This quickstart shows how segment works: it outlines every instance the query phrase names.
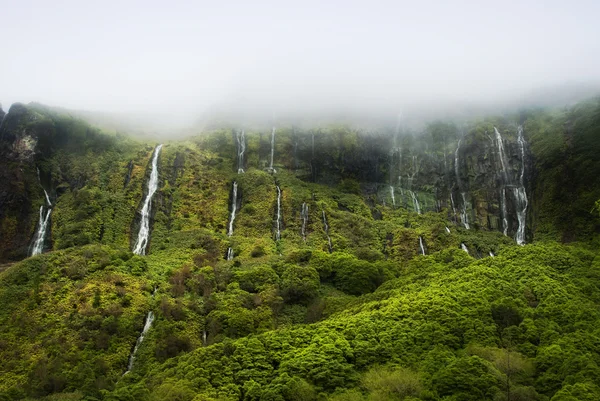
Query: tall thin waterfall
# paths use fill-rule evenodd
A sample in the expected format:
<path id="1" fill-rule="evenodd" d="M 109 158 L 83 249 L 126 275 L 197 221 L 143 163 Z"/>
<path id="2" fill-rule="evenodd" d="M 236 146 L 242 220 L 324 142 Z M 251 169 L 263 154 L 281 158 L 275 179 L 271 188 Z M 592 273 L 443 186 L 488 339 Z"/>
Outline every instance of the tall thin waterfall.
<path id="1" fill-rule="evenodd" d="M 461 192 L 462 202 L 463 200 L 462 210 L 460 214 L 461 220 L 463 224 L 466 229 L 470 229 L 469 219 L 468 217 L 467 206 L 468 204 L 466 198 L 466 194 L 465 192 Z"/>
<path id="2" fill-rule="evenodd" d="M 230 246 L 227 251 L 226 260 L 229 261 L 233 260 L 234 256 L 234 253 L 232 248 Z"/>
<path id="3" fill-rule="evenodd" d="M 521 158 L 521 169 L 519 179 L 519 184 L 515 189 L 515 197 L 517 212 L 517 217 L 519 225 L 515 237 L 517 244 L 522 245 L 525 243 L 526 213 L 528 205 L 528 201 L 524 184 L 525 160 L 525 142 L 523 136 L 523 130 L 522 126 L 518 126 L 518 135 L 517 140 L 520 148 Z"/>
<path id="4" fill-rule="evenodd" d="M 148 244 L 150 231 L 150 218 L 152 198 L 158 187 L 158 169 L 157 167 L 159 154 L 163 145 L 159 144 L 155 149 L 152 161 L 152 168 L 150 178 L 148 184 L 148 191 L 141 212 L 140 211 L 141 217 L 140 228 L 137 240 L 132 253 L 139 255 L 144 255 Z"/>
<path id="5" fill-rule="evenodd" d="M 332 251 L 332 243 L 331 239 L 329 235 L 329 228 L 324 210 L 322 211 L 322 215 L 324 226 L 324 230 L 326 234 L 328 242 L 328 247 L 330 254 Z"/>
<path id="6" fill-rule="evenodd" d="M 489 256 L 493 258 L 495 257 L 495 255 L 493 251 L 489 251 Z"/>
<path id="7" fill-rule="evenodd" d="M 277 205 L 276 226 L 276 233 L 275 238 L 278 242 L 281 238 L 281 194 L 282 192 L 279 186 L 276 186 L 277 192 Z"/>
<path id="8" fill-rule="evenodd" d="M 425 250 L 423 240 L 421 236 L 419 236 L 419 242 L 420 250 L 422 255 L 425 255 Z"/>
<path id="9" fill-rule="evenodd" d="M 231 208 L 230 219 L 228 227 L 228 231 L 227 235 L 232 237 L 234 230 L 234 223 L 236 215 L 237 207 L 237 182 L 233 182 L 232 195 L 232 199 Z"/>
<path id="10" fill-rule="evenodd" d="M 460 216 L 461 222 L 466 229 L 470 229 L 470 225 L 469 223 L 467 207 L 468 205 L 466 199 L 466 193 L 462 189 L 462 183 L 460 178 L 459 165 L 459 153 L 462 139 L 459 139 L 455 153 L 455 161 L 454 165 L 455 169 L 455 173 L 457 185 L 461 194 L 462 200 L 462 208 L 460 212 Z M 454 208 L 454 202 L 451 194 L 451 200 L 453 204 L 453 210 Z"/>
<path id="11" fill-rule="evenodd" d="M 390 190 L 392 201 L 393 206 L 395 209 L 396 204 L 395 199 L 394 186 L 392 185 L 390 185 Z"/>
<path id="12" fill-rule="evenodd" d="M 152 311 L 149 311 L 146 317 L 143 329 L 140 335 L 137 340 L 133 351 L 129 358 L 128 366 L 127 370 L 124 375 L 128 373 L 132 370 L 135 359 L 135 356 L 146 335 L 148 331 L 151 327 L 154 320 L 154 315 Z"/>
<path id="13" fill-rule="evenodd" d="M 40 215 L 38 224 L 38 228 L 35 235 L 31 248 L 30 256 L 34 256 L 42 253 L 47 229 L 49 221 L 49 218 L 52 210 L 53 209 L 49 208 L 44 216 L 44 207 L 40 205 Z"/>
<path id="14" fill-rule="evenodd" d="M 502 197 L 501 198 L 502 219 L 503 227 L 503 233 L 506 237 L 508 234 L 508 217 L 507 206 L 506 193 L 506 189 L 504 186 L 501 190 Z"/>
<path id="15" fill-rule="evenodd" d="M 501 164 L 502 172 L 505 181 L 505 185 L 508 184 L 509 180 L 507 169 L 508 161 L 506 157 L 505 151 L 502 138 L 500 133 L 496 127 L 494 127 L 499 156 Z"/>
<path id="16" fill-rule="evenodd" d="M 452 209 L 453 213 L 453 218 L 456 222 L 456 212 L 455 203 L 454 201 L 452 192 L 450 192 L 450 196 Z"/>
<path id="17" fill-rule="evenodd" d="M 42 185 L 40 177 L 40 172 L 37 168 L 38 181 L 44 192 L 47 205 L 47 209 L 44 214 L 44 205 L 40 206 L 39 219 L 36 232 L 32 243 L 30 249 L 30 256 L 34 256 L 42 253 L 47 230 L 52 209 L 52 204 L 50 200 L 49 196 L 46 190 Z"/>
<path id="18" fill-rule="evenodd" d="M 276 172 L 273 167 L 274 158 L 274 154 L 275 134 L 275 128 L 273 125 L 272 129 L 271 138 L 271 143 L 270 162 L 269 171 L 274 172 Z"/>
<path id="19" fill-rule="evenodd" d="M 303 202 L 301 209 L 301 216 L 302 222 L 301 233 L 304 241 L 306 241 L 306 228 L 308 220 L 308 216 L 309 208 L 307 204 Z"/>
<path id="20" fill-rule="evenodd" d="M 449 234 L 451 233 L 451 232 L 449 228 L 449 227 L 446 226 L 445 229 L 448 235 Z"/>
<path id="21" fill-rule="evenodd" d="M 469 251 L 467 247 L 464 243 L 461 242 L 460 247 L 461 245 L 461 249 L 467 253 L 468 255 L 469 253 Z"/>
<path id="22" fill-rule="evenodd" d="M 237 133 L 236 137 L 237 141 L 238 157 L 238 174 L 243 173 L 244 173 L 244 155 L 246 147 L 245 136 L 245 132 L 243 129 Z"/>
<path id="23" fill-rule="evenodd" d="M 421 210 L 417 197 L 413 191 L 411 190 L 409 190 L 413 203 L 414 210 L 419 214 L 421 214 Z"/>
<path id="24" fill-rule="evenodd" d="M 524 184 L 525 156 L 525 143 L 523 135 L 523 129 L 520 125 L 517 130 L 517 142 L 520 148 L 521 164 L 520 174 L 518 180 L 514 180 L 507 169 L 508 162 L 501 134 L 495 126 L 494 128 L 504 183 L 502 194 L 501 202 L 503 222 L 503 231 L 504 235 L 508 235 L 508 217 L 506 193 L 507 188 L 511 188 L 515 203 L 518 226 L 515 236 L 516 243 L 522 246 L 525 242 L 526 214 L 528 202 Z"/>

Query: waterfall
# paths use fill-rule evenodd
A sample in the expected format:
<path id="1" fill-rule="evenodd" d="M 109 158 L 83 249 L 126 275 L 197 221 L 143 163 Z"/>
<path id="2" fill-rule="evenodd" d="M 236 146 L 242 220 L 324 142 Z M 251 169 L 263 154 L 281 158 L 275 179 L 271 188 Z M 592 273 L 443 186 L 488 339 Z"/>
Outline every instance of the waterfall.
<path id="1" fill-rule="evenodd" d="M 503 233 L 506 237 L 508 234 L 508 216 L 507 207 L 506 192 L 506 188 L 502 188 L 501 190 L 502 196 L 501 201 L 502 215 L 502 219 Z"/>
<path id="2" fill-rule="evenodd" d="M 232 196 L 231 211 L 230 218 L 227 235 L 232 236 L 234 231 L 233 227 L 237 209 L 237 182 L 233 182 Z"/>
<path id="3" fill-rule="evenodd" d="M 421 210 L 417 197 L 413 191 L 411 190 L 409 190 L 409 192 L 412 198 L 414 210 L 419 214 L 421 214 Z"/>
<path id="4" fill-rule="evenodd" d="M 272 129 L 271 138 L 271 145 L 270 162 L 269 171 L 274 173 L 276 172 L 273 167 L 274 158 L 274 154 L 275 134 L 275 128 L 273 125 Z"/>
<path id="5" fill-rule="evenodd" d="M 276 227 L 276 233 L 275 238 L 278 242 L 281 238 L 280 232 L 281 228 L 281 190 L 279 186 L 276 186 L 277 192 L 277 206 Z"/>
<path id="6" fill-rule="evenodd" d="M 466 229 L 470 229 L 470 224 L 469 224 L 467 208 L 466 194 L 462 189 L 462 184 L 460 179 L 459 166 L 459 153 L 462 139 L 459 139 L 455 153 L 455 162 L 454 160 L 455 173 L 457 185 L 461 194 L 462 199 L 463 203 L 462 205 L 462 209 L 460 213 L 460 218 L 463 225 Z M 451 193 L 451 200 L 453 207 L 454 212 L 456 216 L 456 213 L 453 197 Z"/>
<path id="7" fill-rule="evenodd" d="M 425 251 L 422 237 L 420 235 L 419 237 L 419 243 L 421 254 L 424 256 L 425 255 Z"/>
<path id="8" fill-rule="evenodd" d="M 49 207 L 45 215 L 44 214 L 44 206 L 40 206 L 40 214 L 38 226 L 31 248 L 30 256 L 34 256 L 42 253 L 47 229 L 48 225 L 49 219 L 52 209 Z"/>
<path id="9" fill-rule="evenodd" d="M 308 220 L 308 205 L 305 203 L 303 203 L 301 209 L 301 214 L 302 224 L 301 233 L 304 241 L 306 241 L 306 228 Z"/>
<path id="10" fill-rule="evenodd" d="M 469 251 L 467 247 L 464 243 L 461 242 L 460 247 L 461 245 L 461 249 L 467 253 L 468 255 L 469 253 Z"/>
<path id="11" fill-rule="evenodd" d="M 493 251 L 489 251 L 489 256 L 493 258 L 495 257 L 495 253 L 494 255 Z"/>
<path id="12" fill-rule="evenodd" d="M 519 145 L 521 156 L 521 169 L 519 179 L 519 186 L 514 189 L 514 192 L 516 203 L 518 226 L 515 238 L 517 244 L 522 245 L 525 243 L 526 213 L 528 205 L 528 201 L 525 189 L 524 182 L 525 160 L 525 142 L 523 136 L 523 130 L 522 126 L 518 126 L 518 134 L 517 141 Z"/>
<path id="13" fill-rule="evenodd" d="M 394 209 L 396 205 L 395 198 L 394 188 L 393 185 L 390 185 L 390 190 L 392 201 L 392 202 Z"/>
<path id="14" fill-rule="evenodd" d="M 143 329 L 140 335 L 137 340 L 133 351 L 129 359 L 127 371 L 123 374 L 125 375 L 130 372 L 133 366 L 135 360 L 135 356 L 139 348 L 152 324 L 154 320 L 154 315 L 151 310 L 147 315 L 145 321 Z"/>
<path id="15" fill-rule="evenodd" d="M 32 243 L 30 249 L 30 256 L 34 256 L 42 253 L 50 216 L 52 211 L 52 204 L 50 200 L 49 196 L 46 190 L 42 185 L 41 181 L 39 168 L 37 168 L 38 181 L 43 190 L 45 195 L 45 199 L 47 203 L 47 210 L 44 215 L 44 205 L 40 206 L 39 219 L 36 232 Z"/>
<path id="16" fill-rule="evenodd" d="M 494 128 L 498 150 L 498 152 L 501 164 L 502 172 L 504 178 L 505 186 L 509 181 L 507 169 L 508 162 L 506 156 L 502 138 L 500 133 L 496 127 L 494 127 Z"/>
<path id="17" fill-rule="evenodd" d="M 446 225 L 445 229 L 448 234 L 452 233 L 451 232 L 450 230 Z"/>
<path id="18" fill-rule="evenodd" d="M 150 178 L 148 184 L 148 191 L 141 212 L 141 219 L 140 228 L 137 241 L 133 250 L 133 253 L 139 255 L 144 255 L 149 241 L 150 226 L 149 222 L 150 218 L 151 206 L 152 198 L 158 187 L 158 170 L 157 166 L 159 154 L 162 148 L 162 144 L 160 144 L 155 149 L 152 161 L 152 168 Z"/>
<path id="19" fill-rule="evenodd" d="M 226 260 L 229 261 L 233 260 L 234 256 L 234 253 L 232 248 L 230 246 L 227 251 Z"/>
<path id="20" fill-rule="evenodd" d="M 324 209 L 322 212 L 323 221 L 324 225 L 324 229 L 327 237 L 328 243 L 328 247 L 330 254 L 332 251 L 332 244 L 331 239 L 329 235 L 329 228 Z"/>
<path id="21" fill-rule="evenodd" d="M 453 212 L 453 217 L 456 222 L 456 210 L 454 201 L 452 191 L 450 194 L 451 204 Z"/>
<path id="22" fill-rule="evenodd" d="M 460 214 L 461 220 L 463 224 L 466 229 L 470 229 L 469 221 L 468 217 L 466 196 L 465 192 L 461 192 L 461 194 L 463 202 L 462 210 Z"/>
<path id="23" fill-rule="evenodd" d="M 244 155 L 246 147 L 245 138 L 245 131 L 241 129 L 241 132 L 238 132 L 236 136 L 237 141 L 238 153 L 238 174 L 243 173 L 244 173 Z"/>

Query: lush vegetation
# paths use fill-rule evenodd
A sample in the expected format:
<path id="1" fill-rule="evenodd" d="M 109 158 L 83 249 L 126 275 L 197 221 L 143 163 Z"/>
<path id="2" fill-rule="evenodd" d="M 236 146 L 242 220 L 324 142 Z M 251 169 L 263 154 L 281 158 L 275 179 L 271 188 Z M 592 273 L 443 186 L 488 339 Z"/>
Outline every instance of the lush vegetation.
<path id="1" fill-rule="evenodd" d="M 23 173 L 23 191 L 31 198 L 25 210 L 0 212 L 4 236 L 16 230 L 19 213 L 31 213 L 29 233 L 33 232 L 36 209 L 45 202 L 40 184 L 50 192 L 53 202 L 50 252 L 2 267 L 0 282 L 0 400 L 325 400 L 600 400 L 600 263 L 597 230 L 600 220 L 600 187 L 593 179 L 600 165 L 597 154 L 600 107 L 595 100 L 561 112 L 533 111 L 520 115 L 530 147 L 528 232 L 534 243 L 521 247 L 499 230 L 490 131 L 495 125 L 505 132 L 510 161 L 518 159 L 510 117 L 472 123 L 463 139 L 462 185 L 470 191 L 473 228 L 462 228 L 446 198 L 455 190 L 453 162 L 460 131 L 454 124 L 434 122 L 420 137 L 403 131 L 394 140 L 404 151 L 401 159 L 387 151 L 391 135 L 372 135 L 344 127 L 302 133 L 292 128 L 277 130 L 274 173 L 269 172 L 270 134 L 248 129 L 244 174 L 237 174 L 235 135 L 231 130 L 219 130 L 185 141 L 166 143 L 159 159 L 160 186 L 152 205 L 152 234 L 148 256 L 135 256 L 130 252 L 154 147 L 124 137 L 106 136 L 80 121 L 30 105 L 34 118 L 20 118 L 10 132 L 41 132 L 40 149 Z M 133 368 L 127 375 L 129 357 L 150 311 L 157 317 L 138 350 Z M 227 236 L 233 181 L 238 185 L 239 201 L 233 236 Z M 275 240 L 277 187 L 281 187 L 281 240 Z M 393 204 L 388 185 L 399 170 L 401 177 Z M 308 205 L 308 219 L 303 238 L 302 204 Z M 423 215 L 416 212 L 410 190 L 421 203 Z M 332 253 L 324 227 L 323 215 L 328 222 Z M 233 248 L 234 260 L 225 260 L 228 248 Z M 6 168 L 18 167 L 20 162 L 10 159 Z M 565 182 L 575 173 L 578 181 Z M 421 255 L 420 238 L 427 255 Z"/>

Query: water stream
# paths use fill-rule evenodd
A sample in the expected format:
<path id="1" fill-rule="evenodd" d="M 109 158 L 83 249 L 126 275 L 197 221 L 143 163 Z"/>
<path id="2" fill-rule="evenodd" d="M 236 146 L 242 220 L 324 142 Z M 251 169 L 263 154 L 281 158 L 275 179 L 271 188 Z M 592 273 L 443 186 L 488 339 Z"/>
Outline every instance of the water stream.
<path id="1" fill-rule="evenodd" d="M 159 144 L 155 149 L 152 161 L 152 168 L 150 178 L 148 184 L 148 192 L 144 201 L 142 209 L 140 213 L 141 217 L 140 228 L 135 246 L 134 245 L 133 253 L 139 255 L 144 255 L 149 241 L 150 229 L 150 220 L 152 199 L 158 187 L 158 167 L 157 169 L 158 158 L 163 145 Z"/>

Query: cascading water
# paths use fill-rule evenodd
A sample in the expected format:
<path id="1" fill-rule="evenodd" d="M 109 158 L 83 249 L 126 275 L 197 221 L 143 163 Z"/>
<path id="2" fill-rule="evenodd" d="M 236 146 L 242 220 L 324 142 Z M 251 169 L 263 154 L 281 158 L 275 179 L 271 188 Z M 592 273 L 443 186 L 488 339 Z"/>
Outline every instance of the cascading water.
<path id="1" fill-rule="evenodd" d="M 40 206 L 40 215 L 39 220 L 34 238 L 30 248 L 30 256 L 34 256 L 42 253 L 47 230 L 52 209 L 52 204 L 48 194 L 44 187 L 42 186 L 39 169 L 37 169 L 38 181 L 44 192 L 47 205 L 47 209 L 45 214 L 44 211 L 44 205 Z"/>
<path id="2" fill-rule="evenodd" d="M 233 260 L 234 256 L 234 253 L 232 248 L 230 246 L 227 251 L 226 260 L 229 261 Z"/>
<path id="3" fill-rule="evenodd" d="M 159 154 L 163 145 L 159 144 L 155 149 L 152 161 L 152 168 L 150 178 L 148 184 L 148 191 L 141 212 L 140 211 L 141 217 L 140 228 L 137 240 L 132 253 L 139 255 L 144 255 L 148 244 L 150 231 L 150 218 L 152 198 L 158 187 L 158 169 L 157 167 Z"/>
<path id="4" fill-rule="evenodd" d="M 236 136 L 237 141 L 238 153 L 238 174 L 244 173 L 244 155 L 246 147 L 245 138 L 245 131 L 241 129 L 241 132 L 238 132 Z"/>
<path id="5" fill-rule="evenodd" d="M 459 139 L 455 153 L 455 161 L 454 165 L 455 169 L 455 173 L 457 185 L 461 194 L 462 200 L 463 201 L 462 208 L 460 212 L 460 216 L 461 222 L 466 229 L 470 229 L 470 226 L 468 216 L 466 196 L 465 192 L 461 191 L 462 187 L 462 183 L 460 178 L 459 167 L 459 155 L 460 147 L 462 139 Z M 451 193 L 451 199 L 453 206 L 454 213 L 456 214 L 453 197 Z"/>
<path id="6" fill-rule="evenodd" d="M 395 198 L 394 187 L 391 185 L 390 186 L 390 190 L 392 201 L 392 202 L 394 209 L 396 205 Z"/>
<path id="7" fill-rule="evenodd" d="M 446 225 L 445 229 L 448 234 L 452 233 L 451 232 L 450 230 Z"/>
<path id="8" fill-rule="evenodd" d="M 450 194 L 451 203 L 453 214 L 453 219 L 456 223 L 456 210 L 454 201 L 452 191 Z"/>
<path id="9" fill-rule="evenodd" d="M 495 254 L 491 251 L 489 251 L 489 256 L 493 258 L 495 257 Z"/>
<path id="10" fill-rule="evenodd" d="M 462 210 L 460 214 L 461 220 L 463 224 L 466 229 L 470 229 L 469 219 L 468 218 L 467 206 L 466 193 L 461 191 L 461 195 L 463 202 Z"/>
<path id="11" fill-rule="evenodd" d="M 417 197 L 413 191 L 411 190 L 409 190 L 413 203 L 414 210 L 419 214 L 421 214 L 421 210 Z"/>
<path id="12" fill-rule="evenodd" d="M 135 356 L 146 335 L 152 324 L 154 320 L 154 315 L 151 310 L 147 315 L 145 321 L 143 329 L 140 335 L 137 340 L 133 351 L 129 359 L 127 371 L 123 374 L 125 375 L 131 371 L 135 360 Z"/>
<path id="13" fill-rule="evenodd" d="M 464 243 L 461 243 L 460 245 L 462 250 L 466 252 L 468 255 L 469 253 L 469 251 L 467 247 Z"/>
<path id="14" fill-rule="evenodd" d="M 329 235 L 329 228 L 324 210 L 323 209 L 322 214 L 324 226 L 324 230 L 326 234 L 328 242 L 328 247 L 330 254 L 332 251 L 332 243 L 331 239 Z"/>
<path id="15" fill-rule="evenodd" d="M 425 254 L 425 250 L 423 240 L 421 236 L 419 236 L 419 244 L 421 253 L 424 257 Z"/>
<path id="16" fill-rule="evenodd" d="M 40 205 L 40 216 L 38 226 L 31 248 L 30 256 L 34 256 L 42 253 L 47 229 L 50 215 L 52 210 L 53 209 L 49 208 L 44 216 L 44 207 Z"/>
<path id="17" fill-rule="evenodd" d="M 271 138 L 271 143 L 270 162 L 269 171 L 275 173 L 276 171 L 273 167 L 274 158 L 274 154 L 275 134 L 275 128 L 273 125 L 272 129 Z"/>
<path id="18" fill-rule="evenodd" d="M 515 197 L 517 212 L 518 227 L 515 238 L 517 244 L 522 245 L 525 243 L 526 213 L 528 205 L 528 201 L 524 184 L 525 160 L 525 141 L 523 135 L 523 130 L 522 126 L 519 126 L 517 140 L 520 148 L 521 158 L 521 170 L 519 178 L 519 186 L 515 188 Z"/>
<path id="19" fill-rule="evenodd" d="M 508 234 L 508 216 L 507 207 L 506 192 L 506 188 L 502 188 L 501 191 L 502 196 L 501 200 L 502 216 L 503 231 L 503 235 L 507 236 Z"/>
<path id="20" fill-rule="evenodd" d="M 508 162 L 501 134 L 495 126 L 494 129 L 504 184 L 502 191 L 501 203 L 503 219 L 503 231 L 504 235 L 508 235 L 508 215 L 506 193 L 507 188 L 511 188 L 515 203 L 518 226 L 515 235 L 516 244 L 523 245 L 525 242 L 526 215 L 528 205 L 528 201 L 524 185 L 525 155 L 525 142 L 523 136 L 523 130 L 521 125 L 517 130 L 517 142 L 520 148 L 521 164 L 520 174 L 518 180 L 514 180 L 510 175 L 507 169 Z"/>
<path id="21" fill-rule="evenodd" d="M 276 186 L 277 192 L 277 205 L 276 226 L 276 231 L 275 238 L 278 242 L 281 238 L 281 194 L 282 192 L 279 186 Z"/>
<path id="22" fill-rule="evenodd" d="M 233 182 L 232 195 L 232 199 L 231 208 L 230 219 L 228 227 L 228 231 L 227 235 L 231 237 L 233 235 L 234 229 L 235 228 L 233 228 L 236 215 L 237 207 L 237 182 Z"/>
<path id="23" fill-rule="evenodd" d="M 308 220 L 308 213 L 309 209 L 307 204 L 303 202 L 301 209 L 301 214 L 302 224 L 301 233 L 304 241 L 306 242 L 306 228 Z"/>

